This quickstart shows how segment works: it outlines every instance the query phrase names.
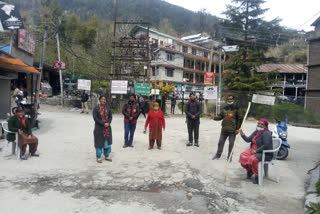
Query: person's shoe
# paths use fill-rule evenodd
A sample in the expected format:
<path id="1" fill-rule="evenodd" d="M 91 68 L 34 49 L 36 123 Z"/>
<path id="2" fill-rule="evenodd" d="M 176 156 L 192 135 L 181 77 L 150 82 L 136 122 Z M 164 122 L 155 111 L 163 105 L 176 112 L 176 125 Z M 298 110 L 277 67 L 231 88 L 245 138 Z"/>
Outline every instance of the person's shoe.
<path id="1" fill-rule="evenodd" d="M 253 179 L 253 184 L 258 184 L 259 183 L 258 179 L 259 178 L 255 176 L 254 181 Z"/>
<path id="2" fill-rule="evenodd" d="M 161 150 L 161 147 L 158 146 L 158 150 Z"/>
<path id="3" fill-rule="evenodd" d="M 89 112 L 86 112 L 86 114 L 89 114 Z"/>
<path id="4" fill-rule="evenodd" d="M 212 159 L 212 160 L 219 159 L 221 157 L 219 155 L 215 155 Z"/>
<path id="5" fill-rule="evenodd" d="M 194 146 L 199 147 L 199 143 L 197 142 L 195 142 Z"/>
<path id="6" fill-rule="evenodd" d="M 97 161 L 96 159 L 97 163 L 102 163 L 102 159 L 97 159 Z"/>
<path id="7" fill-rule="evenodd" d="M 27 157 L 24 155 L 19 158 L 22 160 L 27 160 Z"/>
<path id="8" fill-rule="evenodd" d="M 227 158 L 227 162 L 229 159 L 229 155 Z M 230 162 L 232 162 L 232 158 L 231 156 Z"/>
<path id="9" fill-rule="evenodd" d="M 250 179 L 252 177 L 253 173 L 252 171 L 247 171 L 247 179 Z"/>
<path id="10" fill-rule="evenodd" d="M 123 148 L 127 148 L 129 146 L 125 144 L 124 143 Z"/>
<path id="11" fill-rule="evenodd" d="M 31 156 L 35 157 L 39 157 L 40 155 L 35 153 L 31 153 Z"/>
<path id="12" fill-rule="evenodd" d="M 132 148 L 134 147 L 131 143 L 131 145 L 128 146 Z"/>
<path id="13" fill-rule="evenodd" d="M 106 161 L 112 162 L 112 159 L 110 158 L 105 158 Z"/>
<path id="14" fill-rule="evenodd" d="M 194 144 L 192 142 L 188 142 L 190 143 L 186 144 L 186 146 L 192 146 Z"/>
<path id="15" fill-rule="evenodd" d="M 148 150 L 152 150 L 153 148 L 154 147 L 149 147 Z"/>
<path id="16" fill-rule="evenodd" d="M 80 114 L 83 114 L 85 112 L 81 111 Z"/>

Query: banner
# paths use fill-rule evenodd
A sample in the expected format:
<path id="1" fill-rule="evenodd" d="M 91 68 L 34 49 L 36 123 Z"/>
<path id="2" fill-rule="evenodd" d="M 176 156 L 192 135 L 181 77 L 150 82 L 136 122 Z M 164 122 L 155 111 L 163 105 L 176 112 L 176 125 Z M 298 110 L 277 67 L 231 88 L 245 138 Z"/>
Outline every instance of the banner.
<path id="1" fill-rule="evenodd" d="M 111 85 L 111 94 L 127 94 L 128 86 L 128 81 L 126 80 L 112 80 Z"/>
<path id="2" fill-rule="evenodd" d="M 274 105 L 275 101 L 275 97 L 273 96 L 268 96 L 264 95 L 254 94 L 252 98 L 252 102 L 255 103 L 269 105 Z"/>
<path id="3" fill-rule="evenodd" d="M 35 40 L 33 35 L 28 30 L 24 29 L 19 29 L 18 38 L 18 48 L 19 48 L 33 55 L 35 55 Z"/>
<path id="4" fill-rule="evenodd" d="M 206 86 L 204 89 L 204 98 L 208 100 L 216 100 L 217 98 L 217 86 Z"/>
<path id="5" fill-rule="evenodd" d="M 4 2 L 0 2 L 0 31 L 9 30 L 20 29 L 24 29 L 24 27 L 20 14 L 15 5 L 9 4 Z"/>
<path id="6" fill-rule="evenodd" d="M 204 84 L 207 85 L 213 85 L 214 76 L 214 72 L 206 72 Z"/>
<path id="7" fill-rule="evenodd" d="M 90 91 L 91 89 L 91 80 L 82 79 L 78 79 L 77 84 L 78 91 L 79 90 L 83 90 Z"/>

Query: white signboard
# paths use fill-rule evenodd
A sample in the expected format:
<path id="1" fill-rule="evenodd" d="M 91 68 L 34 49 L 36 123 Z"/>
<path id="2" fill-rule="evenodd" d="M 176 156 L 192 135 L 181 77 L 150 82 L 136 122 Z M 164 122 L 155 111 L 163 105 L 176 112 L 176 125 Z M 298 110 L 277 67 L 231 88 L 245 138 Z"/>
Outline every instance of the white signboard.
<path id="1" fill-rule="evenodd" d="M 160 94 L 160 90 L 158 89 L 151 89 L 151 95 L 159 95 Z"/>
<path id="2" fill-rule="evenodd" d="M 91 89 L 91 80 L 82 79 L 78 79 L 77 84 L 78 91 L 79 90 L 83 90 L 90 91 Z"/>
<path id="3" fill-rule="evenodd" d="M 204 98 L 210 100 L 216 100 L 217 98 L 217 86 L 206 86 L 204 89 Z"/>
<path id="4" fill-rule="evenodd" d="M 275 101 L 275 97 L 273 96 L 268 96 L 264 95 L 254 94 L 252 98 L 252 102 L 255 103 L 263 104 L 268 105 L 274 105 Z"/>
<path id="5" fill-rule="evenodd" d="M 128 81 L 126 80 L 112 80 L 111 85 L 111 94 L 127 94 L 128 85 Z"/>
<path id="6" fill-rule="evenodd" d="M 225 52 L 238 52 L 239 50 L 239 46 L 235 45 L 231 46 L 224 46 L 222 47 Z"/>

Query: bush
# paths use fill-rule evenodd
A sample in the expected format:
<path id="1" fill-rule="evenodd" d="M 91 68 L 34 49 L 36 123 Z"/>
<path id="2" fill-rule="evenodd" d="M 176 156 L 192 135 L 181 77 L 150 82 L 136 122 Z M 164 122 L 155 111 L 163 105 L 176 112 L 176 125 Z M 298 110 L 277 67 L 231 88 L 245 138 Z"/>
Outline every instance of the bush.
<path id="1" fill-rule="evenodd" d="M 320 196 L 320 179 L 319 179 L 316 184 L 316 188 L 318 196 Z"/>
<path id="2" fill-rule="evenodd" d="M 257 119 L 264 118 L 271 120 L 277 119 L 283 121 L 284 121 L 286 113 L 287 115 L 288 113 L 288 118 L 289 122 L 292 122 L 304 124 L 312 124 L 310 125 L 320 124 L 320 117 L 316 116 L 311 112 L 307 110 L 306 110 L 302 107 L 290 102 L 284 102 L 284 103 L 272 106 L 256 104 L 253 105 L 251 112 L 251 116 L 252 116 Z"/>

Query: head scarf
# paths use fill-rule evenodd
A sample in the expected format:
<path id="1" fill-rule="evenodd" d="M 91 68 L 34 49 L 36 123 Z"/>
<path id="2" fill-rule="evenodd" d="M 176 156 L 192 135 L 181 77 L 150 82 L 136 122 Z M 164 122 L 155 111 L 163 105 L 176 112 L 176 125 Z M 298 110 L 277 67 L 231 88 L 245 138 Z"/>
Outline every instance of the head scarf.
<path id="1" fill-rule="evenodd" d="M 269 131 L 268 126 L 269 123 L 266 119 L 262 118 L 258 121 L 264 123 L 266 127 L 267 128 L 265 128 L 262 130 L 257 132 L 255 136 L 252 140 L 252 142 L 256 143 L 256 138 L 260 136 L 264 131 L 268 131 L 268 129 Z"/>
<path id="2" fill-rule="evenodd" d="M 24 112 L 24 110 L 20 107 L 19 109 L 18 107 L 15 111 L 15 113 Z"/>

